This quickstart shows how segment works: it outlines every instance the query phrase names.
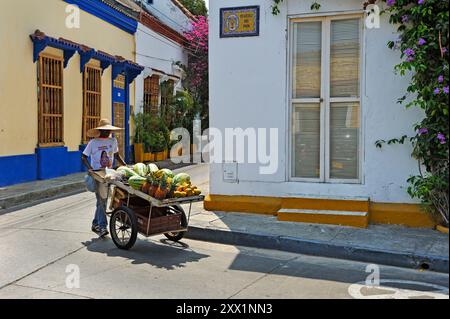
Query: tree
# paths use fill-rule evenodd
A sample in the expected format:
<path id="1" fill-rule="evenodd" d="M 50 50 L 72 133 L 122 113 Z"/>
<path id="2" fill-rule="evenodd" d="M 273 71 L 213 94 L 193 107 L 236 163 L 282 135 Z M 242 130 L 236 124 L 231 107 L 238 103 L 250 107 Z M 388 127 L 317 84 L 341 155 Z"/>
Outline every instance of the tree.
<path id="1" fill-rule="evenodd" d="M 204 0 L 180 0 L 180 1 L 193 15 L 198 16 L 206 16 L 208 12 Z"/>

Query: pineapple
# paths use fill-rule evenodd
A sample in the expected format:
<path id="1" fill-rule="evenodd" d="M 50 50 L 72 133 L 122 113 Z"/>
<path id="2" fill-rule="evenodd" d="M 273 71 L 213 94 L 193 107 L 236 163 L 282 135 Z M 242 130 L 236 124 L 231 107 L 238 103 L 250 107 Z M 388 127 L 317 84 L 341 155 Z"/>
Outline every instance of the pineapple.
<path id="1" fill-rule="evenodd" d="M 177 189 L 177 185 L 176 184 L 172 179 L 170 183 L 169 182 L 169 187 L 168 198 L 174 198 L 176 189 Z"/>
<path id="2" fill-rule="evenodd" d="M 161 181 L 158 188 L 157 189 L 154 196 L 155 198 L 161 200 L 166 198 L 168 194 L 170 188 L 166 176 L 161 177 Z"/>
<path id="3" fill-rule="evenodd" d="M 151 184 L 148 190 L 148 195 L 154 197 L 156 191 L 158 187 L 158 180 L 152 176 L 150 177 L 149 178 L 150 184 Z"/>

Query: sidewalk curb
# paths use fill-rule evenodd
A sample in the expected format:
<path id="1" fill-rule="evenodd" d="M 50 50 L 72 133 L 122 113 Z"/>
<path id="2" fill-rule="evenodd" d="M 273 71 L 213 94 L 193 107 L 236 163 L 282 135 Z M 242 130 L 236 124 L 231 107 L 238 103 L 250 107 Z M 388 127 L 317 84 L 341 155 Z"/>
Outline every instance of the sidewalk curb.
<path id="1" fill-rule="evenodd" d="M 47 188 L 43 190 L 40 189 L 35 191 L 12 196 L 0 200 L 0 210 L 4 210 L 25 205 L 59 196 L 67 196 L 75 194 L 75 193 L 84 191 L 86 187 L 84 180 L 79 182 L 74 182 Z"/>
<path id="2" fill-rule="evenodd" d="M 392 251 L 375 249 L 366 247 L 351 245 L 335 245 L 331 243 L 303 239 L 294 237 L 252 233 L 247 233 L 210 228 L 204 228 L 191 225 L 185 237 L 190 239 L 213 242 L 222 244 L 248 246 L 249 247 L 278 250 L 295 253 L 317 256 L 366 262 L 407 268 L 420 269 L 423 265 L 427 265 L 429 270 L 444 273 L 449 273 L 449 261 L 448 257 L 428 255 L 416 255 L 409 253 L 401 253 Z"/>

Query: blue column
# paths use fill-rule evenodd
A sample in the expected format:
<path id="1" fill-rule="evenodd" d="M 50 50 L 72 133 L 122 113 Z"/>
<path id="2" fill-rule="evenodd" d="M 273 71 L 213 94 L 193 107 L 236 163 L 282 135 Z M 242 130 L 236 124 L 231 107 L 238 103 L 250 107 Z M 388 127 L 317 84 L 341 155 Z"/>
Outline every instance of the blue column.
<path id="1" fill-rule="evenodd" d="M 125 76 L 125 160 L 128 164 L 130 160 L 130 128 L 129 124 L 130 114 L 130 108 L 129 89 L 129 85 L 130 85 L 128 76 Z"/>

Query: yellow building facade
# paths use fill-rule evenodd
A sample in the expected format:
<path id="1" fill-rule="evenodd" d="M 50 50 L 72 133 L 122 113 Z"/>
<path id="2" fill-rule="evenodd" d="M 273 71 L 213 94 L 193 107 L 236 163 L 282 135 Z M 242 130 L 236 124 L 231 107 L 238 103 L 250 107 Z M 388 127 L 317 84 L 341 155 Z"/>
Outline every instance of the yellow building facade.
<path id="1" fill-rule="evenodd" d="M 86 142 L 85 133 L 99 118 L 108 118 L 117 125 L 126 128 L 121 136 L 123 153 L 128 159 L 130 153 L 131 135 L 129 126 L 130 110 L 135 104 L 135 91 L 133 81 L 142 69 L 135 63 L 135 36 L 137 23 L 132 16 L 118 11 L 108 1 L 96 0 L 3 0 L 0 15 L 0 37 L 2 45 L 0 56 L 0 186 L 39 179 L 44 179 L 81 171 L 81 152 Z M 95 117 L 91 113 L 95 107 Z"/>

